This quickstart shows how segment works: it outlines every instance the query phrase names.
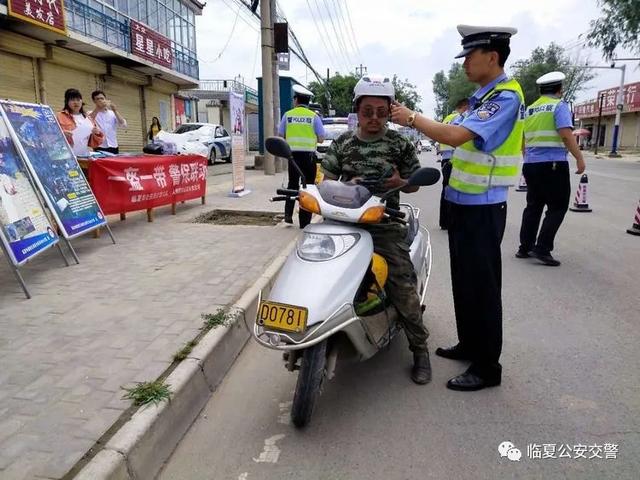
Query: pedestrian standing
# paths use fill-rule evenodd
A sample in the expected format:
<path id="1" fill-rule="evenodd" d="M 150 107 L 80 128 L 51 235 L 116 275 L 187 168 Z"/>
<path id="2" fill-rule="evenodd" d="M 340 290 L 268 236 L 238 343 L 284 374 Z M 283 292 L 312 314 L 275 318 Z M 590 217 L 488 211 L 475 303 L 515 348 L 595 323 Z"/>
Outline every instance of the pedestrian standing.
<path id="1" fill-rule="evenodd" d="M 72 149 L 74 155 L 79 156 L 86 157 L 90 155 L 91 149 L 97 150 L 97 147 L 102 144 L 104 137 L 103 133 L 94 122 L 93 118 L 85 113 L 84 109 L 84 105 L 80 91 L 73 88 L 65 90 L 64 99 L 64 106 L 62 110 L 55 115 Z"/>
<path id="2" fill-rule="evenodd" d="M 464 57 L 464 69 L 469 80 L 481 86 L 469 100 L 470 114 L 458 125 L 447 125 L 431 120 L 396 103 L 392 112 L 393 121 L 419 130 L 431 138 L 456 148 L 451 159 L 452 172 L 444 197 L 450 202 L 449 243 L 452 285 L 459 344 L 449 348 L 437 348 L 436 354 L 445 358 L 471 361 L 470 367 L 465 372 L 448 380 L 447 388 L 469 392 L 501 384 L 502 367 L 499 361 L 502 347 L 502 309 L 501 290 L 502 284 L 501 245 L 506 222 L 508 188 L 516 184 L 522 155 L 524 112 L 524 98 L 521 87 L 516 80 L 508 78 L 504 71 L 504 65 L 510 53 L 510 38 L 518 31 L 514 28 L 459 25 L 463 49 L 455 58 Z"/>
<path id="3" fill-rule="evenodd" d="M 118 111 L 116 106 L 112 101 L 108 100 L 105 93 L 101 90 L 97 90 L 92 93 L 92 99 L 95 105 L 95 109 L 89 114 L 95 121 L 105 135 L 104 141 L 100 147 L 95 149 L 99 151 L 104 151 L 115 154 L 119 154 L 119 146 L 117 138 L 117 128 L 127 128 L 127 123 L 123 116 Z"/>
<path id="4" fill-rule="evenodd" d="M 447 231 L 449 220 L 449 204 L 445 197 L 446 186 L 448 186 L 451 173 L 451 166 L 450 159 L 452 158 L 454 147 L 446 144 L 440 144 L 439 148 L 441 155 L 442 183 L 442 189 L 440 202 L 439 221 L 440 228 Z M 455 111 L 445 117 L 442 123 L 446 124 L 459 125 L 464 119 L 468 110 L 469 102 L 467 98 L 459 100 L 456 104 Z"/>
<path id="5" fill-rule="evenodd" d="M 307 89 L 297 84 L 293 88 L 294 98 L 294 108 L 284 113 L 279 126 L 279 135 L 285 138 L 291 149 L 293 158 L 290 162 L 295 162 L 302 172 L 307 182 L 314 183 L 317 167 L 315 155 L 317 144 L 324 141 L 325 133 L 322 121 L 316 113 L 308 108 L 313 94 Z M 288 189 L 298 190 L 300 183 L 300 175 L 294 165 L 289 165 L 288 172 Z M 284 224 L 293 224 L 294 200 L 286 200 Z M 299 217 L 300 229 L 311 223 L 312 213 L 299 208 Z"/>
<path id="6" fill-rule="evenodd" d="M 549 266 L 558 266 L 562 263 L 550 255 L 554 248 L 554 239 L 568 209 L 571 191 L 569 165 L 567 157 L 568 151 L 575 157 L 577 167 L 576 174 L 582 174 L 585 169 L 585 162 L 572 131 L 573 125 L 571 112 L 567 103 L 562 100 L 564 73 L 555 71 L 542 76 L 535 81 L 540 87 L 540 98 L 526 109 L 525 120 L 525 151 L 523 173 L 527 186 L 527 205 L 523 211 L 520 235 L 520 246 L 515 256 L 519 258 L 534 257 L 542 263 Z M 545 218 L 539 231 L 541 216 L 546 206 Z"/>

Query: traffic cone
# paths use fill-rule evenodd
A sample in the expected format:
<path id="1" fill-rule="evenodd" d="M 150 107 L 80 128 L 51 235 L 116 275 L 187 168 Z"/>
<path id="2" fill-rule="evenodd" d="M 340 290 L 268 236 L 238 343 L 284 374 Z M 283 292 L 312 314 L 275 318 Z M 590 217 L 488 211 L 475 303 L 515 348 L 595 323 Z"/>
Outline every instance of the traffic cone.
<path id="1" fill-rule="evenodd" d="M 580 180 L 573 205 L 569 210 L 576 212 L 591 212 L 592 210 L 589 206 L 587 200 L 587 196 L 588 178 L 587 174 L 583 174 Z"/>
<path id="2" fill-rule="evenodd" d="M 523 174 L 520 178 L 519 184 L 516 189 L 516 191 L 521 192 L 525 192 L 527 191 L 527 187 L 526 180 Z"/>
<path id="3" fill-rule="evenodd" d="M 627 233 L 634 235 L 640 236 L 640 201 L 636 210 L 634 221 L 631 228 L 627 229 Z"/>

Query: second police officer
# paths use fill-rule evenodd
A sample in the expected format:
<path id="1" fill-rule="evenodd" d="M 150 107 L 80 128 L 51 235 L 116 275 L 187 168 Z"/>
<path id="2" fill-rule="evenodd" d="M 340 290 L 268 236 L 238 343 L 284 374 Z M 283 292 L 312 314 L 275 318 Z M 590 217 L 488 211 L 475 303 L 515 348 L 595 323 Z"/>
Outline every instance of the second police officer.
<path id="1" fill-rule="evenodd" d="M 524 97 L 518 81 L 508 78 L 504 71 L 504 65 L 510 53 L 510 38 L 518 31 L 514 28 L 459 25 L 463 50 L 455 58 L 464 57 L 464 69 L 469 80 L 481 87 L 471 96 L 469 114 L 460 125 L 447 125 L 431 120 L 396 103 L 392 111 L 392 121 L 414 127 L 436 141 L 456 147 L 451 160 L 452 174 L 444 196 L 451 204 L 448 230 L 452 284 L 458 339 L 456 346 L 436 349 L 436 354 L 445 358 L 470 361 L 467 371 L 450 379 L 446 386 L 452 390 L 471 391 L 499 385 L 501 381 L 502 366 L 499 361 L 502 347 L 502 305 L 501 294 L 502 280 L 501 247 L 506 221 L 508 188 L 517 182 L 522 152 L 524 113 Z"/>
<path id="2" fill-rule="evenodd" d="M 532 256 L 542 263 L 549 266 L 559 266 L 560 262 L 551 255 L 554 248 L 554 239 L 568 209 L 571 194 L 569 167 L 567 156 L 567 150 L 575 157 L 577 166 L 576 174 L 581 174 L 585 169 L 585 164 L 582 154 L 572 133 L 572 115 L 568 104 L 562 100 L 564 73 L 555 71 L 544 75 L 537 79 L 541 96 L 527 108 L 525 116 L 525 151 L 523 173 L 527 186 L 527 205 L 523 212 L 520 234 L 520 246 L 516 254 L 516 258 L 527 258 Z M 545 205 L 547 210 L 539 232 L 540 222 Z"/>

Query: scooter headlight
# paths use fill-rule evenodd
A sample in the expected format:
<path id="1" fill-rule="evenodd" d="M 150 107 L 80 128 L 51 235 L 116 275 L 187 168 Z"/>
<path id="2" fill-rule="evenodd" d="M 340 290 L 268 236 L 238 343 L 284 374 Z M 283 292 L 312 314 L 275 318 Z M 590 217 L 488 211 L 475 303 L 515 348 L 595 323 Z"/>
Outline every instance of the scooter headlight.
<path id="1" fill-rule="evenodd" d="M 309 261 L 327 261 L 338 257 L 344 254 L 348 251 L 360 240 L 360 234 L 333 235 L 312 233 L 303 233 L 297 245 L 297 253 L 301 259 Z"/>

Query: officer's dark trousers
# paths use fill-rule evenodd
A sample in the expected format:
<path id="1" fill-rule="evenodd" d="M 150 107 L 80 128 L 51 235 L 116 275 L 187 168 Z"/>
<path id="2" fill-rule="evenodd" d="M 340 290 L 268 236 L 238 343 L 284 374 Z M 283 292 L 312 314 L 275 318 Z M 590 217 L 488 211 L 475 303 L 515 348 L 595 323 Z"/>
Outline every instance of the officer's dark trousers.
<path id="1" fill-rule="evenodd" d="M 443 159 L 441 163 L 442 175 L 442 187 L 440 203 L 439 218 L 439 226 L 443 229 L 447 229 L 449 221 L 449 210 L 450 206 L 449 201 L 445 199 L 445 190 L 449 183 L 450 175 L 451 177 L 452 166 L 450 161 L 448 158 L 447 160 Z"/>
<path id="2" fill-rule="evenodd" d="M 529 163 L 523 164 L 523 172 L 527 185 L 527 205 L 523 213 L 520 234 L 520 249 L 527 252 L 533 250 L 541 254 L 549 254 L 554 248 L 554 239 L 568 209 L 570 197 L 570 180 L 569 165 L 567 161 L 555 162 Z M 539 234 L 538 230 L 544 206 L 548 207 Z"/>
<path id="3" fill-rule="evenodd" d="M 316 170 L 315 154 L 312 152 L 293 152 L 293 159 L 300 168 L 305 177 L 308 184 L 312 184 L 315 182 Z M 300 175 L 290 161 L 288 168 L 288 189 L 298 190 L 300 185 Z M 299 218 L 300 228 L 303 228 L 311 222 L 312 214 L 300 208 L 299 211 Z M 295 201 L 285 201 L 285 219 L 292 219 Z"/>
<path id="4" fill-rule="evenodd" d="M 502 345 L 502 312 L 501 289 L 502 280 L 501 261 L 501 244 L 505 228 L 507 208 L 506 203 L 471 206 L 450 203 L 449 241 L 452 285 L 457 329 L 460 346 L 472 358 L 471 371 L 488 380 L 497 380 L 501 378 L 501 366 L 499 362 Z"/>

